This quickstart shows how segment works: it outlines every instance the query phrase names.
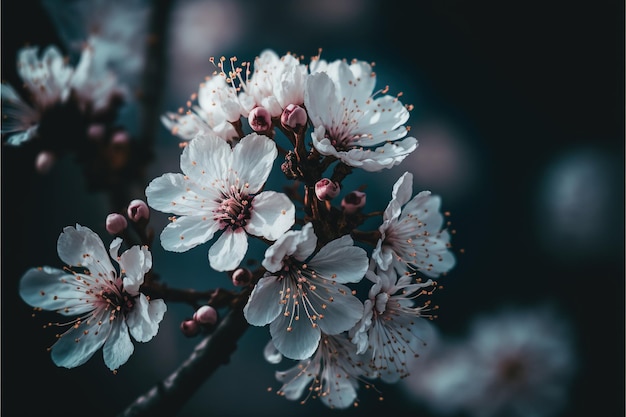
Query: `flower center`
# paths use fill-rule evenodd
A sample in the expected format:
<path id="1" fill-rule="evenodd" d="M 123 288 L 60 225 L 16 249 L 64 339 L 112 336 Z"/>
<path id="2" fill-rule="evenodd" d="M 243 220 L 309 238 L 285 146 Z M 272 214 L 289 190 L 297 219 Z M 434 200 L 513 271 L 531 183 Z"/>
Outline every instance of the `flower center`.
<path id="1" fill-rule="evenodd" d="M 246 225 L 251 215 L 251 202 L 253 197 L 243 193 L 234 186 L 231 186 L 229 192 L 223 194 L 223 196 L 219 206 L 214 213 L 214 219 L 220 222 L 221 228 L 230 227 L 235 230 Z"/>

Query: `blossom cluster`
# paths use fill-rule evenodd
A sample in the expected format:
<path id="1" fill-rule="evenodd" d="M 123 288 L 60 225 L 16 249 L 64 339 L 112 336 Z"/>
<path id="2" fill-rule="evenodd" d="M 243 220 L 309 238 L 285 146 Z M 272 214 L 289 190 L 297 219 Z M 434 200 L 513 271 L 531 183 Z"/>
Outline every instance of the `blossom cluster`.
<path id="1" fill-rule="evenodd" d="M 158 239 L 165 251 L 184 252 L 208 242 L 208 269 L 228 274 L 246 297 L 242 313 L 251 326 L 268 326 L 271 339 L 264 351 L 268 361 L 278 363 L 284 358 L 295 362 L 292 368 L 275 373 L 281 385 L 278 393 L 288 399 L 319 398 L 327 407 L 342 409 L 358 403 L 358 385 L 378 380 L 392 384 L 410 375 L 409 363 L 430 343 L 432 309 L 428 296 L 438 285 L 436 280 L 454 268 L 456 261 L 440 197 L 425 189 L 415 194 L 410 170 L 399 176 L 379 211 L 366 212 L 366 190 L 344 190 L 344 179 L 359 169 L 365 177 L 395 167 L 417 148 L 417 139 L 409 135 L 408 119 L 412 107 L 376 85 L 377 77 L 370 63 L 358 60 L 323 60 L 319 54 L 308 62 L 291 52 L 281 56 L 268 48 L 252 61 L 239 64 L 236 58 L 211 59 L 216 69 L 200 85 L 187 111 L 164 113 L 162 123 L 181 141 L 180 172 L 166 173 L 148 182 L 143 198 L 129 206 L 128 217 L 118 214 L 107 219 L 107 230 L 116 236 L 107 255 L 100 238 L 85 226 L 67 227 L 57 244 L 60 260 L 81 270 L 71 272 L 47 267 L 30 269 L 22 278 L 21 295 L 33 307 L 77 316 L 52 348 L 52 358 L 58 366 L 80 366 L 102 346 L 106 365 L 114 370 L 127 361 L 133 349 L 129 334 L 142 343 L 155 336 L 169 297 L 151 271 L 148 207 L 170 216 Z M 215 311 L 204 307 L 180 328 L 189 336 L 197 334 L 198 324 L 209 328 L 220 323 Z M 244 261 L 252 238 L 268 246 L 257 270 L 248 270 Z M 142 243 L 116 255 L 130 222 L 140 233 Z M 270 174 L 287 182 L 281 190 L 268 190 Z M 216 309 L 226 306 L 211 297 L 206 305 Z M 372 220 L 378 224 L 373 230 L 363 230 Z M 108 255 L 120 264 L 114 269 Z"/>

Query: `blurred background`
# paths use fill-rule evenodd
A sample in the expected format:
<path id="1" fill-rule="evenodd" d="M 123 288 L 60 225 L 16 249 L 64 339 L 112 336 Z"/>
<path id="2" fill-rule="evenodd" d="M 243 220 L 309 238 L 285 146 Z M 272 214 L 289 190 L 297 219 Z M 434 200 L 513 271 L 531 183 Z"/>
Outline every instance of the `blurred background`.
<path id="1" fill-rule="evenodd" d="M 304 55 L 304 63 L 321 48 L 324 59 L 354 59 L 376 62 L 377 84 L 414 106 L 409 123 L 420 147 L 399 166 L 379 174 L 360 174 L 349 177 L 348 187 L 367 184 L 369 210 L 384 210 L 393 184 L 404 171 L 414 172 L 414 191 L 429 190 L 442 197 L 444 211 L 449 211 L 458 266 L 438 282 L 444 287 L 434 294 L 438 317 L 433 323 L 442 339 L 466 341 L 480 316 L 497 319 L 504 310 L 513 308 L 531 312 L 547 304 L 558 313 L 556 328 L 569 328 L 563 343 L 569 376 L 561 382 L 566 400 L 548 417 L 623 416 L 624 407 L 624 2 L 603 0 L 594 2 L 527 1 L 523 2 L 427 0 L 412 3 L 393 0 L 254 1 L 250 0 L 175 0 L 154 2 L 164 11 L 162 80 L 153 88 L 160 93 L 158 114 L 179 109 L 213 68 L 208 57 L 231 56 L 250 61 L 265 48 Z M 192 351 L 199 339 L 186 339 L 180 334 L 179 323 L 191 314 L 188 307 L 171 304 L 156 338 L 148 344 L 135 344 L 135 353 L 115 376 L 103 364 L 100 352 L 79 369 L 56 368 L 46 350 L 54 340 L 17 294 L 19 277 L 30 267 L 42 265 L 60 266 L 55 243 L 63 227 L 79 223 L 99 233 L 109 243 L 103 221 L 109 212 L 107 196 L 87 188 L 72 158 L 60 159 L 46 176 L 34 172 L 32 155 L 22 149 L 2 147 L 2 393 L 0 410 L 7 416 L 114 416 L 177 367 Z M 413 390 L 419 385 L 376 383 L 383 395 L 359 388 L 360 407 L 344 411 L 330 410 L 314 399 L 303 406 L 276 395 L 274 372 L 291 366 L 266 364 L 261 352 L 269 336 L 267 328 L 249 328 L 231 359 L 203 384 L 177 416 L 299 416 L 375 414 L 436 417 L 445 413 Z M 29 1 L 2 1 L 2 79 L 15 85 L 20 83 L 15 67 L 17 50 L 26 45 L 67 47 L 63 25 L 77 24 L 78 14 L 62 20 L 53 8 L 81 1 L 44 3 Z M 230 283 L 213 278 L 206 262 L 206 245 L 182 254 L 167 253 L 157 246 L 153 247 L 154 267 L 171 286 L 209 288 Z M 149 180 L 166 172 L 178 172 L 179 140 L 154 119 L 154 159 L 145 175 Z M 130 110 L 125 119 L 130 132 L 140 129 L 138 117 Z M 155 212 L 150 222 L 158 232 L 167 221 L 166 216 Z M 124 24 L 140 26 L 142 13 Z M 468 410 L 447 415 L 474 417 Z M 550 331 L 534 335 L 535 339 L 551 336 Z M 547 321 L 539 312 L 536 321 Z"/>

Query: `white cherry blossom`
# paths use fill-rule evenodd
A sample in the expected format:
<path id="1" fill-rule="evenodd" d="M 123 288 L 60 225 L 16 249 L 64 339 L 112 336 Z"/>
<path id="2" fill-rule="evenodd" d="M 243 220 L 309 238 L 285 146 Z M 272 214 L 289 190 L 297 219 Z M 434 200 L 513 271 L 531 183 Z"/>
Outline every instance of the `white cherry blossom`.
<path id="1" fill-rule="evenodd" d="M 284 383 L 277 393 L 289 400 L 299 400 L 305 395 L 303 402 L 308 398 L 319 398 L 322 403 L 332 409 L 345 409 L 358 403 L 357 392 L 360 382 L 365 382 L 362 378 L 366 372 L 365 368 L 367 363 L 362 356 L 357 354 L 353 345 L 344 332 L 333 336 L 322 334 L 318 348 L 311 358 L 299 361 L 294 367 L 284 371 L 278 371 L 274 374 L 278 381 Z"/>
<path id="2" fill-rule="evenodd" d="M 144 275 L 152 268 L 152 257 L 147 247 L 134 246 L 117 256 L 122 242 L 122 238 L 117 238 L 112 242 L 108 254 L 99 236 L 85 226 L 65 227 L 58 240 L 57 246 L 59 258 L 73 268 L 59 269 L 51 267 L 31 268 L 23 276 L 20 282 L 20 294 L 24 301 L 37 309 L 55 311 L 64 316 L 76 316 L 65 323 L 57 323 L 70 327 L 58 339 L 51 349 L 52 359 L 57 366 L 69 368 L 80 366 L 89 360 L 98 349 L 103 348 L 104 361 L 109 369 L 116 370 L 128 360 L 134 350 L 130 335 L 138 342 L 147 342 L 155 336 L 167 307 L 162 299 L 151 300 L 138 290 L 144 281 Z"/>
<path id="3" fill-rule="evenodd" d="M 437 277 L 453 268 L 456 262 L 455 258 L 449 247 L 450 233 L 443 228 L 444 218 L 440 210 L 441 198 L 428 191 L 423 191 L 411 198 L 413 191 L 413 175 L 406 171 L 393 186 L 392 198 L 383 214 L 383 223 L 378 229 L 381 235 L 376 247 L 371 254 L 380 269 L 387 270 L 393 267 L 399 274 L 417 271 L 429 277 Z"/>
<path id="4" fill-rule="evenodd" d="M 370 356 L 368 377 L 380 377 L 385 383 L 394 383 L 409 375 L 409 365 L 413 359 L 419 356 L 426 350 L 433 333 L 433 329 L 426 312 L 430 303 L 426 302 L 422 305 L 416 305 L 415 298 L 429 293 L 428 288 L 434 285 L 432 279 L 425 282 L 415 282 L 412 276 L 403 275 L 399 276 L 393 270 L 376 272 L 371 268 L 365 275 L 373 284 L 369 291 L 369 297 L 364 303 L 364 316 L 350 332 L 351 341 L 357 345 L 357 353 L 362 354 L 366 353 Z"/>
<path id="5" fill-rule="evenodd" d="M 183 149 L 180 162 L 182 173 L 167 173 L 151 181 L 145 191 L 148 203 L 153 209 L 176 215 L 164 229 L 160 237 L 163 248 L 169 251 L 183 252 L 211 240 L 218 231 L 223 232 L 210 249 L 208 256 L 211 267 L 218 271 L 234 270 L 244 258 L 248 247 L 248 234 L 274 241 L 291 228 L 295 220 L 295 206 L 285 194 L 272 191 L 261 191 L 271 171 L 277 152 L 275 143 L 267 137 L 253 133 L 243 138 L 232 148 L 227 142 L 213 134 L 200 134 Z"/>
<path id="6" fill-rule="evenodd" d="M 256 326 L 264 326 L 270 323 L 270 332 L 274 344 L 280 353 L 289 358 L 299 360 L 309 358 L 316 350 L 322 333 L 333 335 L 349 330 L 362 316 L 364 306 L 345 284 L 359 282 L 363 277 L 367 269 L 368 259 L 365 250 L 353 245 L 353 240 L 349 235 L 345 235 L 326 244 L 316 254 L 317 239 L 311 223 L 307 223 L 301 230 L 287 232 L 267 249 L 262 264 L 268 271 L 255 286 L 244 309 L 244 316 L 250 324 Z"/>
<path id="7" fill-rule="evenodd" d="M 406 137 L 409 129 L 404 125 L 409 117 L 409 112 L 398 98 L 385 94 L 378 96 L 374 92 L 376 77 L 369 64 L 363 61 L 354 61 L 349 64 L 342 59 L 329 63 L 320 59 L 310 62 L 311 74 L 306 81 L 304 101 L 310 119 L 315 129 L 312 134 L 313 145 L 320 154 L 334 156 L 347 165 L 373 172 L 398 165 L 405 157 L 417 148 L 417 140 L 412 137 Z"/>

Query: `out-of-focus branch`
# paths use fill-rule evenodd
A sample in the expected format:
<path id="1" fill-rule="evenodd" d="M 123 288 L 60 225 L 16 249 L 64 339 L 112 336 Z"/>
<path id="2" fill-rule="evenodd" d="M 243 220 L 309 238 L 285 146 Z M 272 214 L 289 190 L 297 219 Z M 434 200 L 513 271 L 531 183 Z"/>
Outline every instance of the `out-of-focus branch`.
<path id="1" fill-rule="evenodd" d="M 228 363 L 231 355 L 237 347 L 237 340 L 242 336 L 249 326 L 243 315 L 243 308 L 250 292 L 249 287 L 238 296 L 227 315 L 222 319 L 213 332 L 198 344 L 188 359 L 184 362 L 168 377 L 139 397 L 116 417 L 154 417 L 165 416 L 170 417 L 176 415 L 197 390 L 212 374 L 219 366 Z"/>

